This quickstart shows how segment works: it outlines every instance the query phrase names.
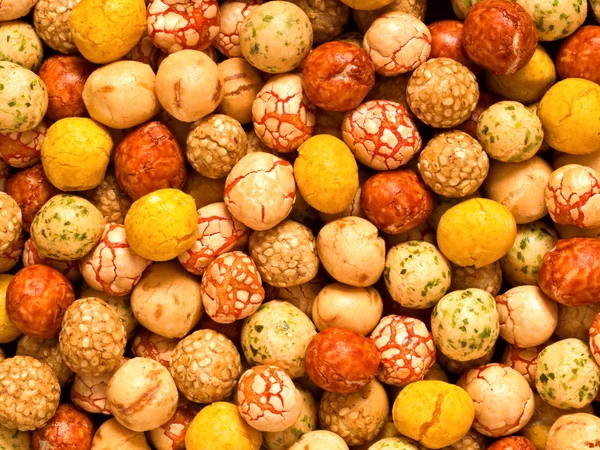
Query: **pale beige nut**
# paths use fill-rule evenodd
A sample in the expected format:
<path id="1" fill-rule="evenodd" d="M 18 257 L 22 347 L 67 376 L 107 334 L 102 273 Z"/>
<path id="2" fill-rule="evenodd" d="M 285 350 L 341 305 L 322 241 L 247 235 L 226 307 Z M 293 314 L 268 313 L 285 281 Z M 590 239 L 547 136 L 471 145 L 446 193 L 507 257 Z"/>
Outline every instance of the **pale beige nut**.
<path id="1" fill-rule="evenodd" d="M 129 358 L 122 358 L 115 370 L 100 376 L 75 375 L 70 394 L 71 402 L 84 411 L 91 413 L 108 415 L 112 415 L 107 403 L 107 387 L 113 374 L 120 366 L 126 362 Z"/>
<path id="2" fill-rule="evenodd" d="M 222 114 L 214 114 L 201 119 L 191 126 L 187 139 L 187 158 L 194 169 L 202 175 L 211 178 L 221 178 L 226 177 L 238 161 L 246 154 L 247 146 L 247 140 L 245 132 L 240 123 L 233 118 Z"/>
<path id="3" fill-rule="evenodd" d="M 26 356 L 16 356 L 0 362 L 0 425 L 10 429 L 17 429 L 21 431 L 33 430 L 42 427 L 54 414 L 59 404 L 60 398 L 60 385 L 52 370 L 46 365 L 33 358 Z"/>
<path id="4" fill-rule="evenodd" d="M 179 342 L 179 339 L 174 339 L 166 338 L 143 328 L 141 328 L 136 334 L 131 345 L 132 353 L 138 357 L 149 358 L 162 364 L 164 367 L 169 368 L 172 353 Z"/>
<path id="5" fill-rule="evenodd" d="M 59 349 L 58 338 L 49 339 L 35 338 L 24 335 L 19 340 L 17 344 L 16 355 L 28 356 L 36 359 L 44 364 L 48 365 L 58 380 L 60 385 L 64 386 L 72 381 L 74 374 L 65 363 Z"/>
<path id="6" fill-rule="evenodd" d="M 475 76 L 463 65 L 449 58 L 435 58 L 424 63 L 414 71 L 407 85 L 407 101 L 411 110 L 422 121 L 435 128 L 452 128 L 468 119 L 475 108 L 479 99 L 479 87 Z"/>
<path id="7" fill-rule="evenodd" d="M 85 196 L 101 213 L 106 223 L 111 223 L 123 224 L 127 213 L 132 203 L 131 199 L 122 189 L 118 183 L 112 171 L 109 171 L 100 185 L 91 191 L 86 192 Z"/>
<path id="8" fill-rule="evenodd" d="M 10 196 L 4 192 L 0 192 L 0 252 L 3 252 L 9 248 L 14 242 L 18 240 L 21 234 L 22 226 L 22 215 L 21 210 L 16 201 Z"/>
<path id="9" fill-rule="evenodd" d="M 338 0 L 290 0 L 305 12 L 311 23 L 313 31 L 313 39 L 315 44 L 318 44 L 331 41 L 338 37 L 342 32 L 344 27 L 349 20 L 350 12 L 350 8 Z"/>
<path id="10" fill-rule="evenodd" d="M 33 22 L 37 33 L 48 46 L 62 53 L 67 54 L 76 52 L 77 48 L 74 43 L 71 34 L 69 26 L 69 21 L 73 8 L 82 0 L 38 0 L 34 7 Z"/>
<path id="11" fill-rule="evenodd" d="M 600 440 L 600 419 L 592 414 L 580 413 L 565 415 L 557 419 L 548 432 L 546 444 L 546 450 L 575 450 L 592 448 L 597 447 Z"/>
<path id="12" fill-rule="evenodd" d="M 65 313 L 59 338 L 60 349 L 67 366 L 77 374 L 97 376 L 110 372 L 116 368 L 123 355 L 126 343 L 126 331 L 121 320 L 115 311 L 102 300 L 95 298 L 86 298 L 73 302 Z"/>
<path id="13" fill-rule="evenodd" d="M 325 392 L 321 400 L 319 410 L 319 419 L 322 427 L 341 436 L 348 445 L 360 445 L 374 438 L 382 428 L 389 412 L 389 401 L 384 388 L 378 381 L 374 380 L 359 391 L 348 394 L 344 394 Z"/>
<path id="14" fill-rule="evenodd" d="M 445 197 L 463 197 L 476 191 L 484 181 L 489 171 L 489 158 L 479 143 L 466 133 L 455 130 L 438 134 L 430 141 L 419 156 L 418 169 L 424 181 L 434 192 Z"/>
<path id="15" fill-rule="evenodd" d="M 152 450 L 148 444 L 144 433 L 136 432 L 127 428 L 119 423 L 115 418 L 111 418 L 102 424 L 94 436 L 92 443 L 91 450 Z"/>
<path id="16" fill-rule="evenodd" d="M 237 1 L 224 1 L 219 5 L 219 9 L 221 17 L 220 27 L 213 44 L 220 52 L 228 58 L 236 58 L 242 56 L 240 44 L 240 34 L 243 22 L 253 9 L 257 7 L 259 3 L 253 0 L 247 1 Z"/>
<path id="17" fill-rule="evenodd" d="M 205 329 L 197 331 L 180 341 L 172 355 L 169 370 L 175 381 L 178 388 L 182 394 L 192 402 L 201 403 L 211 403 L 225 399 L 233 393 L 238 379 L 242 372 L 242 368 L 240 355 L 233 343 L 223 335 L 212 330 Z"/>
<path id="18" fill-rule="evenodd" d="M 305 283 L 314 278 L 318 272 L 319 264 L 316 247 L 316 240 L 311 230 L 307 227 L 291 220 L 286 220 L 269 230 L 252 232 L 249 242 L 250 256 L 255 262 L 262 279 L 273 286 L 282 287 L 290 287 Z"/>
<path id="19" fill-rule="evenodd" d="M 409 14 L 422 21 L 424 20 L 427 7 L 427 0 L 394 0 L 385 7 L 374 10 L 353 10 L 352 13 L 354 21 L 361 32 L 365 33 L 374 21 L 383 14 L 388 12 L 397 11 Z"/>
<path id="20" fill-rule="evenodd" d="M 224 79 L 223 90 L 224 92 L 223 99 L 215 111 L 218 113 L 228 115 L 243 125 L 250 123 L 252 120 L 252 104 L 256 96 L 263 86 L 264 82 L 260 75 L 260 72 L 252 66 L 243 58 L 229 58 L 218 65 Z M 222 6 L 233 3 L 238 2 L 225 2 Z"/>

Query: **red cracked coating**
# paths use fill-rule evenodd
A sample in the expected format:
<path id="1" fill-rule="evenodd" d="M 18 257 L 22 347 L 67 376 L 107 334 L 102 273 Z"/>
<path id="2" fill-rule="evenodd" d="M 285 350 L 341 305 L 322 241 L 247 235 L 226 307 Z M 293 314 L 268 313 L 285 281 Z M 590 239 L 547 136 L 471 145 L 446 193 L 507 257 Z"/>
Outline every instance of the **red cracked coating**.
<path id="1" fill-rule="evenodd" d="M 90 417 L 73 406 L 69 404 L 61 404 L 57 409 L 55 415 L 41 428 L 34 430 L 32 434 L 32 440 L 33 450 L 90 450 L 95 429 L 94 425 Z"/>
<path id="2" fill-rule="evenodd" d="M 43 121 L 32 130 L 21 132 L 10 132 L 0 133 L 0 157 L 11 166 L 17 168 L 23 168 L 32 166 L 40 161 L 41 147 L 46 135 L 47 125 L 45 121 Z"/>
<path id="3" fill-rule="evenodd" d="M 140 329 L 133 340 L 131 348 L 134 355 L 138 357 L 142 357 L 151 359 L 159 363 L 169 369 L 171 354 L 180 340 L 174 339 L 166 338 L 151 332 L 149 330 L 140 327 Z"/>
<path id="4" fill-rule="evenodd" d="M 553 205 L 549 204 L 547 199 L 546 201 L 552 220 L 558 224 L 571 225 L 582 228 L 587 228 L 584 209 L 589 201 L 600 195 L 600 180 L 595 175 L 593 171 L 584 169 L 581 172 L 580 177 L 584 179 L 589 185 L 589 189 L 585 192 L 572 192 L 572 186 L 564 186 L 565 179 L 561 177 L 559 180 L 553 180 L 552 175 L 546 189 L 546 198 L 550 193 L 554 200 Z M 593 210 L 587 212 L 595 215 Z M 600 211 L 595 211 L 596 214 L 600 215 Z M 558 185 L 552 181 L 558 181 Z"/>
<path id="5" fill-rule="evenodd" d="M 156 429 L 148 433 L 151 441 L 153 441 L 156 435 L 162 435 L 171 441 L 171 450 L 185 450 L 185 436 L 192 421 L 201 409 L 200 405 L 186 401 L 185 403 L 179 405 L 176 410 L 174 415 L 167 422 Z"/>
<path id="6" fill-rule="evenodd" d="M 508 343 L 502 359 L 502 363 L 520 373 L 526 380 L 533 388 L 535 384 L 535 375 L 537 367 L 537 359 L 540 352 L 552 342 L 547 342 L 547 343 L 528 348 L 520 348 Z"/>
<path id="7" fill-rule="evenodd" d="M 279 166 L 288 166 L 292 171 L 292 165 L 287 161 L 283 159 L 278 158 L 268 170 L 262 170 L 250 171 L 231 180 L 225 185 L 223 196 L 226 202 L 230 203 L 234 203 L 229 197 L 230 192 L 236 187 L 236 185 L 247 177 L 252 174 L 261 173 L 269 173 L 275 170 Z M 291 198 L 295 197 L 295 192 L 292 193 L 287 195 L 286 194 L 285 198 Z"/>
<path id="8" fill-rule="evenodd" d="M 250 408 L 250 403 L 261 409 L 261 413 L 255 416 L 252 416 L 251 420 L 258 420 L 265 418 L 265 413 L 269 412 L 273 415 L 283 416 L 288 411 L 286 403 L 282 393 L 285 384 L 290 381 L 285 371 L 275 366 L 261 365 L 252 368 L 243 374 L 239 381 L 237 390 L 238 400 L 242 413 L 247 415 Z M 257 378 L 261 378 L 265 384 L 265 388 L 263 392 L 256 392 L 254 387 Z M 281 408 L 276 408 L 271 400 L 274 397 L 279 398 L 277 404 L 281 405 Z"/>
<path id="9" fill-rule="evenodd" d="M 249 0 L 239 9 L 230 8 L 224 10 L 227 11 L 227 17 L 224 11 L 221 11 L 222 17 L 221 15 L 222 22 L 235 22 L 235 28 L 230 34 L 223 31 L 223 26 L 221 27 L 213 44 L 226 58 L 241 57 L 241 49 L 239 44 L 241 27 L 244 20 L 260 3 L 256 1 Z M 220 9 L 223 10 L 228 2 L 223 2 Z"/>

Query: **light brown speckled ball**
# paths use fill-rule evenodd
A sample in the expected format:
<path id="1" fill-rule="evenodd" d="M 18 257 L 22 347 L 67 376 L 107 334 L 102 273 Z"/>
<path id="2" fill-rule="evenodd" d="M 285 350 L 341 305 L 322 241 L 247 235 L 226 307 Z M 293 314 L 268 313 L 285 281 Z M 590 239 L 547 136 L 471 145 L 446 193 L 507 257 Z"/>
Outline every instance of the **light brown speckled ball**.
<path id="1" fill-rule="evenodd" d="M 29 356 L 47 365 L 52 371 L 57 378 L 61 387 L 72 381 L 74 373 L 67 367 L 64 361 L 58 345 L 58 338 L 48 339 L 36 338 L 24 335 L 18 341 L 17 346 L 16 355 Z"/>
<path id="2" fill-rule="evenodd" d="M 69 26 L 69 20 L 72 10 L 81 0 L 39 0 L 35 5 L 33 19 L 35 28 L 38 34 L 48 46 L 62 53 L 68 54 L 77 51 L 77 48 L 73 42 Z"/>
<path id="3" fill-rule="evenodd" d="M 67 366 L 77 374 L 97 376 L 110 372 L 116 368 L 123 355 L 126 343 L 126 331 L 121 320 L 115 311 L 102 300 L 95 298 L 86 298 L 73 302 L 65 312 L 59 337 L 60 350 Z"/>
<path id="4" fill-rule="evenodd" d="M 472 288 L 476 288 L 484 290 L 494 296 L 498 294 L 502 285 L 503 276 L 500 264 L 497 262 L 477 268 L 470 266 L 464 267 L 453 264 L 451 264 L 452 269 L 451 284 L 449 291 L 462 290 Z"/>
<path id="5" fill-rule="evenodd" d="M 104 218 L 106 223 L 111 223 L 123 224 L 127 213 L 131 205 L 132 200 L 122 189 L 118 183 L 116 178 L 110 168 L 100 185 L 94 189 L 85 193 L 85 197 L 98 209 Z"/>
<path id="6" fill-rule="evenodd" d="M 278 287 L 290 287 L 308 282 L 316 276 L 319 268 L 319 260 L 317 255 L 316 240 L 311 230 L 307 227 L 297 222 L 290 220 L 286 220 L 269 230 L 263 231 L 254 231 L 250 237 L 249 244 L 250 256 L 255 262 L 262 279 L 269 284 Z"/>
<path id="7" fill-rule="evenodd" d="M 0 192 L 0 252 L 7 250 L 14 242 L 18 240 L 22 229 L 22 212 L 16 201 L 10 196 L 4 192 Z"/>
<path id="8" fill-rule="evenodd" d="M 418 169 L 424 181 L 434 192 L 445 197 L 463 197 L 476 191 L 484 181 L 487 176 L 489 168 L 489 158 L 479 143 L 469 135 L 461 131 L 454 130 L 439 134 L 430 140 L 419 156 Z"/>
<path id="9" fill-rule="evenodd" d="M 201 403 L 210 403 L 223 400 L 233 393 L 236 383 L 242 371 L 240 355 L 233 343 L 223 335 L 212 330 L 206 329 L 194 332 L 179 342 L 172 355 L 169 370 L 182 394 L 192 402 Z"/>
<path id="10" fill-rule="evenodd" d="M 479 97 L 479 88 L 475 76 L 463 65 L 449 58 L 435 58 L 424 63 L 413 72 L 407 87 L 407 100 L 410 108 L 419 119 L 435 128 L 451 128 L 467 120 L 475 108 Z"/>
<path id="11" fill-rule="evenodd" d="M 53 416 L 59 404 L 60 396 L 60 386 L 56 377 L 48 366 L 31 357 L 25 356 L 16 356 L 0 362 L 0 425 L 12 429 L 23 431 L 33 430 L 42 426 Z"/>

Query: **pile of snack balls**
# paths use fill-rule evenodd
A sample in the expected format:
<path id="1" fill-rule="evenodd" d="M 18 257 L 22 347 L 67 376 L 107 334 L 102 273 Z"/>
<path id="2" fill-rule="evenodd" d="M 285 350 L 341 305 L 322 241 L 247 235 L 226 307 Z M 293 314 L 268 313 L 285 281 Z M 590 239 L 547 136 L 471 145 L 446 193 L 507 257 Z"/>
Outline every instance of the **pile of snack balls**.
<path id="1" fill-rule="evenodd" d="M 582 450 L 600 447 L 600 336 L 600 71 L 600 0 L 434 0 L 379 0 L 0 0 L 0 450 Z"/>

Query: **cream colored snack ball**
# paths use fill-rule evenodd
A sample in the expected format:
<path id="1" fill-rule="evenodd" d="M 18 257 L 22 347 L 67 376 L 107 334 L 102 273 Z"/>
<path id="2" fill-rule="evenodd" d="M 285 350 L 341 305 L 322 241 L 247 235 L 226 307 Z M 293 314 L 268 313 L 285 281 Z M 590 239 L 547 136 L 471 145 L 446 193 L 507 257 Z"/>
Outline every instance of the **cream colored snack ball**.
<path id="1" fill-rule="evenodd" d="M 482 113 L 477 124 L 477 138 L 490 158 L 505 162 L 519 162 L 531 158 L 541 147 L 543 140 L 543 134 L 542 123 L 536 114 L 520 103 L 511 101 L 501 101 L 491 106 Z"/>
<path id="2" fill-rule="evenodd" d="M 494 262 L 494 263 L 477 268 L 470 266 L 464 267 L 453 264 L 451 264 L 452 271 L 450 291 L 462 290 L 472 288 L 476 288 L 481 289 L 489 293 L 493 296 L 497 295 L 501 289 L 503 277 L 502 271 L 499 261 Z"/>
<path id="3" fill-rule="evenodd" d="M 249 124 L 252 120 L 252 104 L 256 96 L 261 89 L 264 83 L 257 69 L 252 66 L 243 58 L 229 58 L 219 64 L 219 68 L 224 78 L 224 94 L 223 99 L 217 108 L 216 112 L 227 115 L 235 119 L 242 124 Z M 231 4 L 235 4 L 232 2 L 223 5 Z"/>
<path id="4" fill-rule="evenodd" d="M 431 317 L 431 329 L 436 345 L 440 351 L 450 358 L 459 361 L 467 361 L 482 357 L 494 346 L 499 334 L 499 316 L 494 299 L 488 292 L 478 289 L 469 289 L 461 291 L 455 291 L 445 296 L 436 304 Z"/>
<path id="5" fill-rule="evenodd" d="M 217 65 L 209 56 L 200 51 L 185 49 L 167 56 L 160 65 L 156 77 L 156 93 L 163 108 L 170 114 L 182 122 L 193 122 L 213 112 L 217 107 L 223 98 L 223 89 L 224 79 Z"/>
<path id="6" fill-rule="evenodd" d="M 538 286 L 520 286 L 509 290 L 495 299 L 499 315 L 500 327 L 500 336 L 509 343 L 521 348 L 533 347 L 545 343 L 553 334 L 558 321 L 558 308 L 556 303 L 544 294 Z"/>
<path id="7" fill-rule="evenodd" d="M 173 379 L 166 368 L 158 362 L 148 358 L 133 358 L 121 366 L 113 375 L 108 385 L 107 392 L 108 406 L 115 417 L 121 424 L 134 431 L 142 432 L 151 430 L 160 426 L 169 420 L 175 412 L 179 398 L 177 388 Z"/>
<path id="8" fill-rule="evenodd" d="M 0 449 L 13 450 L 31 450 L 31 432 L 27 431 L 20 431 L 0 426 Z"/>
<path id="9" fill-rule="evenodd" d="M 274 300 L 264 304 L 253 314 L 244 321 L 241 334 L 241 346 L 247 361 L 252 365 L 263 364 L 274 365 L 283 369 L 293 379 L 301 377 L 305 374 L 304 357 L 309 343 L 317 333 L 313 322 L 300 310 L 288 302 Z"/>
<path id="10" fill-rule="evenodd" d="M 111 418 L 100 426 L 96 432 L 92 441 L 91 450 L 152 450 L 148 444 L 144 433 L 136 432 L 127 428 L 119 423 L 115 418 Z"/>
<path id="11" fill-rule="evenodd" d="M 258 69 L 268 73 L 283 73 L 288 72 L 298 67 L 311 50 L 313 41 L 313 33 L 312 26 L 308 17 L 304 11 L 293 3 L 275 0 L 261 5 L 252 10 L 243 22 L 240 34 L 240 44 L 242 54 L 247 61 Z"/>
<path id="12" fill-rule="evenodd" d="M 532 13 L 532 17 L 535 22 L 538 33 L 538 37 L 540 41 L 552 41 L 565 38 L 577 30 L 584 22 L 587 16 L 588 6 L 587 1 L 567 1 L 545 0 L 535 0 L 535 8 Z"/>
<path id="13" fill-rule="evenodd" d="M 200 280 L 188 272 L 177 262 L 166 262 L 155 264 L 149 267 L 133 290 L 131 297 L 131 307 L 136 318 L 145 328 L 155 333 L 168 338 L 181 338 L 188 334 L 197 324 L 203 312 Z"/>
<path id="14" fill-rule="evenodd" d="M 32 7 L 36 4 L 36 0 L 9 0 L 7 1 L 3 1 L 2 5 L 0 5 L 0 22 L 7 21 L 20 18 L 28 14 Z"/>
<path id="15" fill-rule="evenodd" d="M 383 238 L 379 237 L 377 228 L 370 222 L 358 217 L 351 216 L 338 219 L 324 226 L 320 231 L 317 238 L 317 248 L 320 260 L 327 271 L 338 281 L 352 286 L 361 287 L 373 285 L 379 278 L 384 270 L 385 260 L 385 243 Z"/>
<path id="16" fill-rule="evenodd" d="M 394 300 L 404 307 L 416 309 L 425 309 L 431 307 L 441 299 L 448 290 L 451 284 L 451 268 L 447 260 L 435 246 L 426 242 L 418 241 L 410 241 L 392 247 L 387 254 L 384 271 L 384 278 L 387 289 Z"/>
<path id="17" fill-rule="evenodd" d="M 368 11 L 353 9 L 352 14 L 354 21 L 361 32 L 365 33 L 374 21 L 383 14 L 388 12 L 397 11 L 410 14 L 423 22 L 427 8 L 427 0 L 393 0 L 392 2 L 382 8 Z"/>
<path id="18" fill-rule="evenodd" d="M 590 334 L 589 331 L 597 314 L 600 313 L 600 302 L 594 304 L 575 306 L 569 306 L 558 304 L 558 323 L 555 332 L 556 337 L 560 339 L 576 338 L 585 342 L 589 341 Z"/>
<path id="19" fill-rule="evenodd" d="M 43 45 L 33 26 L 25 22 L 18 21 L 0 23 L 0 53 L 3 61 L 9 61 L 18 64 L 36 73 L 42 62 L 43 58 Z"/>
<path id="20" fill-rule="evenodd" d="M 561 417 L 553 424 L 548 433 L 546 444 L 546 450 L 576 450 L 592 448 L 600 441 L 600 418 L 592 414 L 579 413 L 565 415 Z"/>
<path id="21" fill-rule="evenodd" d="M 307 433 L 302 436 L 299 441 L 289 448 L 288 450 L 349 450 L 348 446 L 342 438 L 338 434 L 325 430 L 320 430 Z"/>
<path id="22" fill-rule="evenodd" d="M 596 363 L 587 344 L 577 339 L 570 338 L 559 341 L 546 347 L 538 356 L 535 384 L 537 390 L 543 400 L 558 408 L 564 409 L 581 408 L 591 403 L 600 390 L 600 368 Z"/>
<path id="23" fill-rule="evenodd" d="M 548 213 L 544 197 L 546 187 L 552 172 L 550 165 L 540 158 L 535 156 L 528 160 L 516 163 L 505 163 L 493 160 L 490 165 L 490 171 L 483 185 L 486 197 L 504 205 L 512 214 L 518 224 L 529 223 L 540 219 Z"/>
<path id="24" fill-rule="evenodd" d="M 13 62 L 0 61 L 0 85 L 4 87 L 0 91 L 0 132 L 23 132 L 34 129 L 42 120 L 48 108 L 48 96 L 45 85 L 41 79 L 33 72 Z"/>
<path id="25" fill-rule="evenodd" d="M 141 62 L 131 61 L 119 61 L 106 65 L 92 72 L 85 83 L 83 91 L 83 100 L 91 117 L 101 123 L 111 128 L 122 129 L 130 128 L 141 124 L 149 120 L 159 112 L 161 108 L 155 90 L 155 75 L 150 66 Z"/>
<path id="26" fill-rule="evenodd" d="M 475 418 L 473 424 L 474 429 L 484 435 L 496 438 L 515 433 L 524 427 L 533 415 L 535 406 L 534 397 L 531 388 L 523 376 L 513 369 L 500 364 L 493 363 L 469 371 L 458 383 L 469 395 L 473 400 L 475 408 Z"/>
<path id="27" fill-rule="evenodd" d="M 104 228 L 104 219 L 98 209 L 88 201 L 80 197 L 66 194 L 60 194 L 47 201 L 35 217 L 31 227 L 31 237 L 40 254 L 44 257 L 69 261 L 80 259 L 91 251 L 96 245 L 100 239 Z"/>
<path id="28" fill-rule="evenodd" d="M 506 279 L 512 286 L 529 285 L 537 285 L 539 267 L 545 254 L 554 248 L 558 239 L 558 235 L 554 229 L 541 221 L 538 221 L 527 224 L 518 225 L 516 238 L 512 247 L 509 251 L 500 261 L 503 273 Z"/>
<path id="29" fill-rule="evenodd" d="M 292 165 L 286 161 L 271 154 L 262 152 L 256 152 L 244 156 L 234 167 L 226 179 L 224 198 L 225 204 L 234 217 L 253 230 L 267 230 L 275 226 L 286 218 L 290 212 L 295 201 L 296 187 Z"/>
<path id="30" fill-rule="evenodd" d="M 347 328 L 365 336 L 369 334 L 378 324 L 383 312 L 383 301 L 378 291 L 372 287 L 355 287 L 339 283 L 333 283 L 323 288 L 317 295 L 312 308 L 312 319 L 319 331 L 329 328 Z"/>

